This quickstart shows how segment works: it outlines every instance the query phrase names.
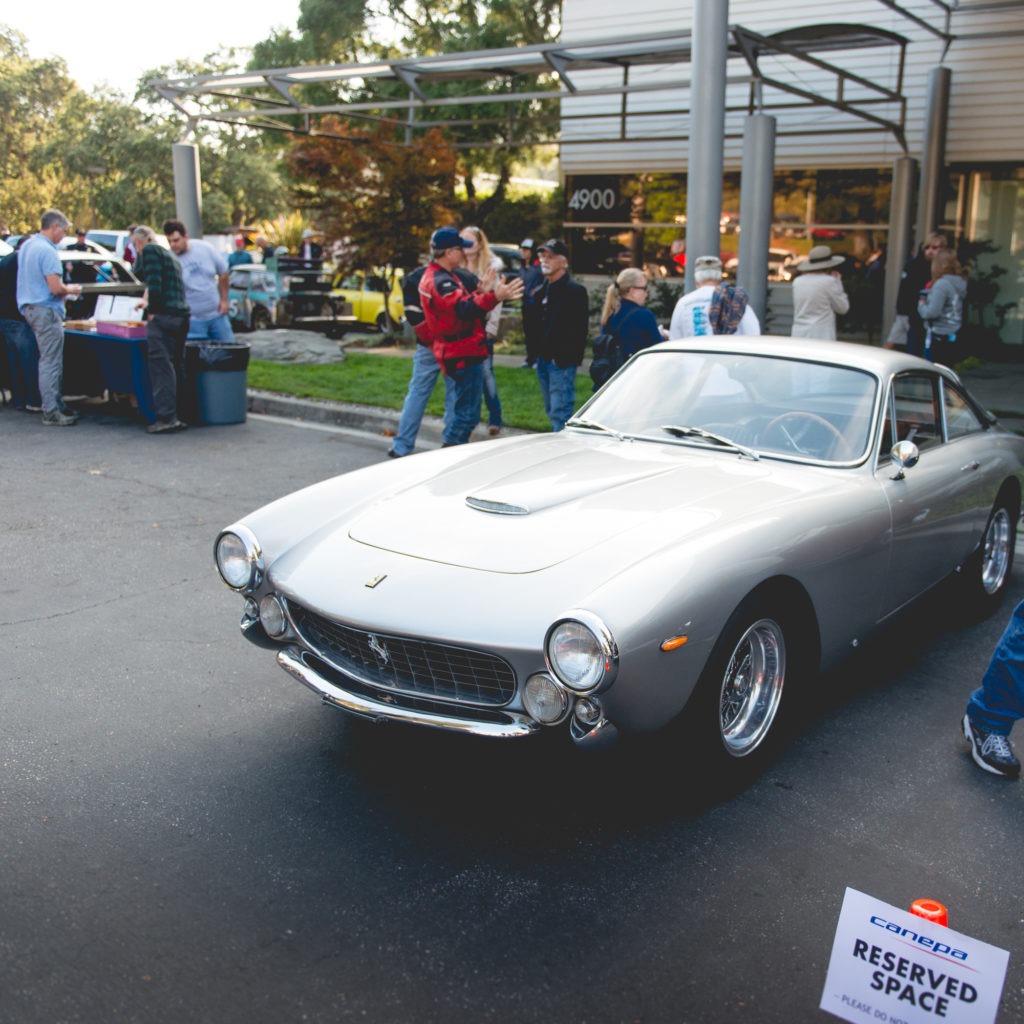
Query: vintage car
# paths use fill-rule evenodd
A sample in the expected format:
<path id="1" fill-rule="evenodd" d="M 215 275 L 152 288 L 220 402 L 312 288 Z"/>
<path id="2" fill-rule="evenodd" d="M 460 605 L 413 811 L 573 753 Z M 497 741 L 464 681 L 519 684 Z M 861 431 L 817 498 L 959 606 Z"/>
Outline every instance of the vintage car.
<path id="1" fill-rule="evenodd" d="M 146 287 L 136 276 L 127 262 L 108 251 L 80 251 L 63 248 L 58 253 L 62 268 L 62 276 L 65 283 L 82 284 L 82 296 L 77 299 L 69 299 L 65 306 L 67 317 L 72 320 L 87 320 L 94 315 L 98 295 L 126 295 L 142 297 Z"/>
<path id="2" fill-rule="evenodd" d="M 332 283 L 331 294 L 351 304 L 352 311 L 357 323 L 371 325 L 383 332 L 390 330 L 389 316 L 392 324 L 400 323 L 404 315 L 404 310 L 401 287 L 402 279 L 401 271 L 394 272 L 389 292 L 388 278 L 385 272 L 377 271 L 369 273 L 358 270 L 336 275 Z M 385 299 L 386 295 L 388 306 L 385 314 Z"/>
<path id="3" fill-rule="evenodd" d="M 992 610 L 1008 585 L 1020 512 L 1024 442 L 978 405 L 951 370 L 901 353 L 860 345 L 775 338 L 710 337 L 667 342 L 637 353 L 558 433 L 470 444 L 386 462 L 322 482 L 273 502 L 224 529 L 215 540 L 215 558 L 222 578 L 243 600 L 241 629 L 246 638 L 276 651 L 278 664 L 331 705 L 365 718 L 398 721 L 494 737 L 523 737 L 562 725 L 582 747 L 676 723 L 704 766 L 738 774 L 759 770 L 780 732 L 780 714 L 799 701 L 798 683 L 808 683 L 925 592 L 948 579 L 978 611 Z"/>
<path id="4" fill-rule="evenodd" d="M 275 258 L 263 263 L 235 265 L 229 269 L 229 317 L 235 328 L 243 330 L 263 330 L 275 327 L 301 328 L 322 331 L 330 337 L 340 338 L 355 321 L 346 302 L 342 299 L 328 294 L 329 280 L 319 269 L 307 269 L 297 261 Z"/>

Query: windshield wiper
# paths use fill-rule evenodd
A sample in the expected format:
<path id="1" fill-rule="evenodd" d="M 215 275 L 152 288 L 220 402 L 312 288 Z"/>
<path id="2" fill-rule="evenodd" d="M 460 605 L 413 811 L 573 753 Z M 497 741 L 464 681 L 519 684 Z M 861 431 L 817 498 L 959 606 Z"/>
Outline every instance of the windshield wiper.
<path id="1" fill-rule="evenodd" d="M 754 461 L 758 461 L 761 456 L 758 452 L 748 447 L 741 445 L 730 439 L 699 427 L 676 425 L 661 425 L 661 429 L 674 436 L 682 438 L 696 438 L 708 441 L 734 451 Z"/>
<path id="2" fill-rule="evenodd" d="M 585 419 L 576 418 L 572 418 L 565 422 L 567 426 L 596 431 L 609 433 L 617 439 L 621 441 L 625 439 L 625 435 L 618 431 L 598 422 Z"/>

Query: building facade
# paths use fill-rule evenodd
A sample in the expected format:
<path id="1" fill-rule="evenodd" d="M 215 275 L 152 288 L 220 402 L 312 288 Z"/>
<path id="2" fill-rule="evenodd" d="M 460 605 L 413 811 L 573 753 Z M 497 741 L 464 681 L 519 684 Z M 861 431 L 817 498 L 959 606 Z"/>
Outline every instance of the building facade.
<path id="1" fill-rule="evenodd" d="M 1009 344 L 1024 344 L 1024 292 L 1021 282 L 1024 247 L 1024 83 L 1024 2 L 1013 0 L 821 0 L 812 6 L 784 5 L 771 0 L 733 0 L 728 5 L 731 47 L 726 65 L 720 253 L 727 260 L 737 254 L 744 119 L 758 109 L 776 120 L 771 274 L 785 276 L 784 264 L 823 242 L 861 267 L 892 256 L 888 254 L 894 164 L 908 155 L 926 165 L 928 147 L 940 155 L 934 225 L 952 236 L 971 263 L 974 320 Z M 564 98 L 562 105 L 561 164 L 567 196 L 566 232 L 578 273 L 609 274 L 624 265 L 642 265 L 662 277 L 678 276 L 685 261 L 688 162 L 694 100 L 703 83 L 692 80 L 693 63 L 629 69 L 629 93 Z M 562 42 L 632 37 L 693 29 L 697 4 L 721 0 L 639 0 L 626 11 L 609 0 L 563 0 Z M 588 86 L 622 84 L 621 71 L 610 67 L 576 75 Z M 936 105 L 933 69 L 947 68 L 948 98 Z M 761 37 L 793 43 L 793 52 L 757 51 Z M 758 61 L 753 75 L 749 51 Z"/>

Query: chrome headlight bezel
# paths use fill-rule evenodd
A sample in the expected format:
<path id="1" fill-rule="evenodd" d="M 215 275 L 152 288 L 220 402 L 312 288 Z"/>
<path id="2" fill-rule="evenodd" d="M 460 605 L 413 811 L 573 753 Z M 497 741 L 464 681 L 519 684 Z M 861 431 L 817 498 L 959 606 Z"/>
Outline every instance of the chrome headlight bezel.
<path id="1" fill-rule="evenodd" d="M 264 574 L 264 562 L 262 549 L 253 532 L 243 525 L 237 525 L 221 532 L 216 539 L 214 550 L 215 562 L 221 578 L 229 588 L 239 593 L 249 594 L 255 591 L 262 581 Z M 228 548 L 232 545 L 237 545 L 233 551 Z"/>
<path id="2" fill-rule="evenodd" d="M 581 609 L 572 609 L 553 623 L 548 629 L 544 644 L 544 654 L 547 667 L 553 676 L 574 693 L 592 693 L 607 689 L 614 681 L 618 670 L 619 656 L 618 647 L 609 628 L 596 614 Z M 565 654 L 558 650 L 561 643 L 578 644 L 581 638 L 585 643 L 589 637 L 590 653 L 577 650 L 572 657 L 588 659 L 590 664 L 586 671 L 580 672 L 579 667 L 571 668 Z M 580 630 L 575 639 L 566 636 L 565 626 L 571 630 Z"/>
<path id="3" fill-rule="evenodd" d="M 523 706 L 533 719 L 542 725 L 550 726 L 559 724 L 565 720 L 569 713 L 572 703 L 570 696 L 565 687 L 549 673 L 537 672 L 530 675 L 523 686 L 522 692 Z M 544 705 L 545 699 L 551 701 L 545 713 Z"/>

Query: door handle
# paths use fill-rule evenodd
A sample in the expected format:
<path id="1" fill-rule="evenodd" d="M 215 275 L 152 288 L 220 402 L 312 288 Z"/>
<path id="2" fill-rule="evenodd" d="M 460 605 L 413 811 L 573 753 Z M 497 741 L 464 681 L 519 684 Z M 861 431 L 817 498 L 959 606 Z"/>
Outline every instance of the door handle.
<path id="1" fill-rule="evenodd" d="M 980 462 L 974 461 L 961 466 L 961 472 L 974 471 L 980 468 Z"/>

